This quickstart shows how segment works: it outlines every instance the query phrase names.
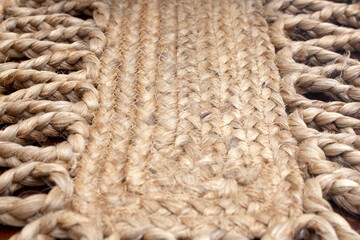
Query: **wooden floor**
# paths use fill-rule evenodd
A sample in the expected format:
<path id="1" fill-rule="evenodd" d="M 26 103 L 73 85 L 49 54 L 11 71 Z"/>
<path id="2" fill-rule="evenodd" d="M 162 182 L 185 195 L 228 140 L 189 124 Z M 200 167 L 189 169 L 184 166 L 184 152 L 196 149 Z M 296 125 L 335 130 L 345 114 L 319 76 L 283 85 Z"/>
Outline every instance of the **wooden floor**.
<path id="1" fill-rule="evenodd" d="M 4 226 L 0 225 L 0 239 L 2 240 L 6 240 L 8 239 L 14 234 L 20 230 L 19 228 L 11 227 Z"/>
<path id="2" fill-rule="evenodd" d="M 335 211 L 341 215 L 347 220 L 354 230 L 356 230 L 360 235 L 360 217 L 353 216 L 342 210 L 337 207 L 333 204 L 333 207 L 334 211 Z M 8 239 L 13 235 L 20 230 L 20 228 L 10 227 L 0 225 L 0 240 L 6 240 Z"/>

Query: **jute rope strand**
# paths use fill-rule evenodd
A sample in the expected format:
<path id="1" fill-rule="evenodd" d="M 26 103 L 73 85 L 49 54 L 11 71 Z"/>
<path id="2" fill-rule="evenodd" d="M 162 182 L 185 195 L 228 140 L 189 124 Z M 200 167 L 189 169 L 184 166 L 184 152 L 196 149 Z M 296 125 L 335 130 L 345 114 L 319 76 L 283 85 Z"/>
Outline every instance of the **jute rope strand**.
<path id="1" fill-rule="evenodd" d="M 314 19 L 318 19 L 324 22 L 336 22 L 337 24 L 344 25 L 357 28 L 360 27 L 359 22 L 360 17 L 359 12 L 360 7 L 358 4 L 336 3 L 337 2 L 318 0 L 297 0 L 293 1 L 285 0 L 281 0 L 279 1 L 267 1 L 271 2 L 268 6 L 267 10 L 266 15 L 274 17 L 280 12 L 280 14 L 286 13 L 291 15 L 302 14 L 309 14 L 310 17 Z"/>
<path id="2" fill-rule="evenodd" d="M 292 236 L 296 235 L 301 239 L 312 238 L 310 231 L 315 231 L 320 239 L 359 239 L 358 235 L 349 225 L 344 219 L 337 214 L 331 211 L 331 207 L 327 201 L 322 198 L 322 191 L 318 179 L 308 179 L 305 184 L 304 199 L 304 207 L 307 213 L 293 221 L 288 221 L 285 223 L 277 226 L 269 235 L 265 235 L 262 239 L 277 239 L 283 237 L 290 239 Z"/>
<path id="3" fill-rule="evenodd" d="M 350 57 L 358 50 L 356 39 L 359 33 L 358 26 L 358 16 L 360 9 L 358 4 L 335 3 L 324 1 L 273 1 L 267 4 L 267 13 L 272 24 L 269 31 L 272 41 L 277 49 L 277 63 L 282 77 L 281 92 L 289 112 L 293 112 L 290 116 L 290 128 L 294 136 L 299 142 L 298 160 L 307 166 L 308 177 L 313 176 L 319 181 L 324 195 L 351 213 L 359 214 L 359 203 L 358 199 L 359 185 L 359 173 L 358 162 L 360 150 L 358 143 L 359 125 L 360 121 L 358 107 L 358 88 L 359 84 L 356 70 L 359 65 L 358 60 Z M 275 11 L 279 17 L 274 18 Z M 311 94 L 315 94 L 315 98 L 311 98 Z M 321 93 L 323 97 L 316 96 Z"/>
<path id="4" fill-rule="evenodd" d="M 1 126 L 0 159 L 2 167 L 11 168 L 0 175 L 0 200 L 1 204 L 0 223 L 15 226 L 23 226 L 31 222 L 16 239 L 37 239 L 46 235 L 63 238 L 65 236 L 81 236 L 78 230 L 90 223 L 85 217 L 77 217 L 75 213 L 64 210 L 74 190 L 70 175 L 74 174 L 80 155 L 84 150 L 89 133 L 89 125 L 98 106 L 98 93 L 94 86 L 99 67 L 99 60 L 105 44 L 104 25 L 103 21 L 108 17 L 103 3 L 85 1 L 81 2 L 60 2 L 50 7 L 31 8 L 26 1 L 7 1 L 1 8 L 3 20 L 1 24 L 1 69 L 0 84 Z M 23 197 L 11 195 L 30 186 L 49 186 L 51 191 Z M 61 138 L 60 142 L 46 147 L 46 143 L 55 137 Z M 99 233 L 89 228 L 87 238 L 91 239 Z M 83 14 L 89 15 L 89 20 L 85 21 L 75 16 Z M 39 5 L 43 1 L 36 1 Z"/>
<path id="5" fill-rule="evenodd" d="M 117 88 L 117 75 L 115 69 L 119 68 L 119 63 L 121 56 L 119 53 L 119 45 L 122 41 L 116 41 L 120 38 L 122 40 L 122 36 L 119 34 L 120 26 L 119 22 L 122 16 L 122 11 L 124 7 L 120 8 L 116 5 L 112 5 L 111 11 L 107 12 L 107 16 L 112 18 L 116 11 L 119 15 L 119 19 L 107 22 L 107 34 L 109 41 L 107 41 L 101 59 L 101 66 L 98 77 L 96 82 L 98 86 L 97 89 L 99 93 L 99 100 L 100 106 L 97 113 L 94 117 L 92 125 L 93 126 L 90 130 L 90 140 L 87 145 L 87 149 L 82 155 L 76 174 L 79 178 L 75 182 L 75 191 L 78 197 L 72 201 L 72 204 L 77 211 L 88 216 L 96 216 L 96 204 L 100 204 L 96 201 L 97 187 L 100 186 L 100 191 L 105 193 L 110 192 L 112 185 L 119 181 L 116 175 L 110 174 L 117 169 L 121 170 L 122 164 L 113 164 L 114 160 L 109 159 L 108 149 L 119 149 L 115 156 L 118 157 L 122 149 L 117 146 L 121 146 L 122 138 L 122 126 L 119 122 L 119 118 L 114 114 L 123 108 L 114 105 L 116 100 L 127 91 L 115 91 Z M 108 180 L 109 184 L 98 185 L 98 178 L 103 178 Z M 106 166 L 106 171 L 99 175 L 100 170 L 100 166 Z M 93 159 L 98 159 L 100 164 L 94 164 Z M 99 230 L 100 237 L 93 239 L 100 239 L 102 235 Z M 98 219 L 97 224 L 102 224 Z M 114 192 L 111 194 L 118 194 Z"/>
<path id="6" fill-rule="evenodd" d="M 56 212 L 50 213 L 32 222 L 24 227 L 20 234 L 15 235 L 10 239 L 14 240 L 47 239 L 59 239 L 63 238 L 80 239 L 101 239 L 101 233 L 97 229 L 93 227 L 90 220 L 85 217 L 70 211 L 58 211 Z"/>
<path id="7" fill-rule="evenodd" d="M 111 1 L 14 0 L 0 4 L 0 165 L 8 169 L 0 176 L 0 223 L 24 227 L 12 240 L 43 239 L 185 239 L 360 239 L 345 220 L 333 212 L 330 205 L 324 198 L 328 198 L 354 213 L 359 209 L 357 202 L 360 180 L 357 174 L 360 140 L 357 135 L 360 124 L 358 117 L 359 81 L 358 61 L 343 53 L 359 50 L 358 35 L 354 21 L 357 17 L 355 10 L 344 3 L 333 3 L 323 11 L 324 4 L 296 3 L 293 9 L 287 0 L 271 8 L 271 12 L 287 11 L 286 15 L 299 14 L 290 22 L 274 23 L 279 29 L 271 43 L 268 25 L 262 13 L 264 9 L 260 0 L 241 1 L 141 0 Z M 23 197 L 16 194 L 33 186 L 45 186 L 50 190 Z M 315 91 L 324 92 L 324 98 L 334 98 L 333 102 L 316 101 L 306 97 Z M 278 60 L 282 81 L 275 62 L 275 46 L 285 56 L 283 62 Z M 291 45 L 300 32 L 306 44 Z M 346 24 L 339 30 L 336 23 Z"/>
<path id="8" fill-rule="evenodd" d="M 58 13 L 66 13 L 70 15 L 75 16 L 83 14 L 88 15 L 89 19 L 92 15 L 92 13 L 96 4 L 90 4 L 84 1 L 61 1 L 51 5 L 37 8 L 25 7 L 18 7 L 16 6 L 10 7 L 5 10 L 5 14 L 7 15 L 16 17 L 40 15 Z"/>
<path id="9" fill-rule="evenodd" d="M 15 186 L 18 185 L 40 185 L 35 181 L 41 181 L 41 179 L 36 180 L 30 178 L 34 177 L 43 179 L 43 184 L 46 184 L 45 176 L 50 181 L 56 184 L 48 194 L 37 194 L 23 198 L 13 197 L 1 197 L 1 211 L 0 220 L 2 224 L 7 224 L 15 226 L 23 226 L 26 222 L 36 218 L 36 215 L 40 215 L 59 210 L 63 208 L 65 199 L 70 197 L 73 192 L 72 182 L 66 169 L 56 164 L 45 164 L 37 162 L 32 162 L 9 170 L 3 174 L 1 176 L 0 182 L 2 195 L 7 195 L 22 186 Z"/>
<path id="10" fill-rule="evenodd" d="M 52 29 L 42 30 L 34 32 L 20 34 L 13 32 L 3 32 L 0 37 L 2 39 L 6 40 L 10 40 L 16 39 L 20 41 L 25 38 L 35 40 L 47 40 L 53 42 L 68 42 L 80 44 L 85 46 L 89 46 L 90 50 L 94 52 L 99 56 L 102 52 L 102 50 L 106 41 L 104 33 L 100 29 L 96 27 L 89 27 L 79 25 L 81 26 L 59 27 Z"/>
<path id="11" fill-rule="evenodd" d="M 355 213 L 359 213 L 358 206 L 357 196 L 359 189 L 359 178 L 360 176 L 357 170 L 344 168 L 341 165 L 347 162 L 331 162 L 327 159 L 326 152 L 319 147 L 319 141 L 323 140 L 320 133 L 315 130 L 303 132 L 308 128 L 297 111 L 290 116 L 290 123 L 295 137 L 303 142 L 300 146 L 299 160 L 308 164 L 308 170 L 310 174 L 317 176 L 317 179 L 323 179 L 319 182 L 324 190 L 324 193 L 329 194 L 329 197 L 334 197 L 334 200 L 342 204 L 348 210 Z M 346 149 L 342 145 L 340 149 Z M 346 201 L 350 201 L 350 203 L 346 203 Z M 330 146 L 330 148 L 335 146 Z M 336 184 L 334 183 L 340 181 Z"/>

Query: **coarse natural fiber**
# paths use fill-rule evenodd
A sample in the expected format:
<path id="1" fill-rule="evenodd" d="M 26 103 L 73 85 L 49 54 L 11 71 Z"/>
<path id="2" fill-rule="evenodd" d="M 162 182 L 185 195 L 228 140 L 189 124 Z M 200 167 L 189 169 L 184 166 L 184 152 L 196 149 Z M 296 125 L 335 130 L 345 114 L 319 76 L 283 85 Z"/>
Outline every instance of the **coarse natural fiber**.
<path id="1" fill-rule="evenodd" d="M 299 150 L 298 161 L 306 164 L 306 172 L 310 175 L 316 177 L 321 185 L 324 195 L 351 213 L 360 215 L 360 86 L 360 65 L 358 51 L 360 51 L 360 4 L 351 4 L 314 0 L 298 0 L 294 1 L 282 0 L 269 3 L 266 14 L 270 22 L 276 20 L 271 26 L 269 33 L 277 50 L 277 62 L 282 78 L 281 88 L 282 96 L 290 113 L 290 128 L 293 135 L 299 142 Z"/>
<path id="2" fill-rule="evenodd" d="M 12 240 L 65 238 L 76 239 L 194 239 L 198 240 L 213 239 L 360 239 L 345 220 L 333 211 L 323 195 L 355 215 L 360 213 L 359 105 L 359 61 L 338 52 L 358 50 L 360 6 L 320 1 L 275 1 L 264 4 L 259 0 L 115 0 L 111 1 L 3 0 L 0 4 L 0 166 L 7 169 L 0 177 L 0 224 L 24 227 Z M 28 187 L 49 186 L 42 192 L 29 194 Z M 319 91 L 327 101 L 309 99 L 320 98 Z"/>

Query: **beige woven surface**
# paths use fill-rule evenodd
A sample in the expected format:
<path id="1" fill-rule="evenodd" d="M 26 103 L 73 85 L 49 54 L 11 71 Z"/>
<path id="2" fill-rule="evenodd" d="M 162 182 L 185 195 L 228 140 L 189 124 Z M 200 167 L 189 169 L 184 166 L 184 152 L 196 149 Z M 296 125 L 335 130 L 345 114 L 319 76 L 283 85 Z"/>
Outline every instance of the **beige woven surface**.
<path id="1" fill-rule="evenodd" d="M 356 71 L 348 71 L 346 67 L 356 67 L 358 61 L 333 51 L 340 50 L 356 51 L 358 5 L 351 5 L 345 18 L 340 16 L 347 4 L 315 1 L 275 1 L 263 7 L 260 0 L 225 0 L 81 1 L 2 1 L 0 33 L 0 122 L 0 166 L 9 168 L 0 178 L 0 223 L 25 227 L 12 239 L 47 239 L 56 238 L 91 239 L 356 239 L 360 238 L 341 217 L 332 211 L 323 194 L 350 212 L 358 214 L 358 130 L 359 126 L 357 78 Z M 14 195 L 19 189 L 42 185 L 50 186 L 49 192 L 20 197 Z M 338 102 L 309 101 L 306 92 L 321 92 Z M 299 26 L 311 39 L 292 40 L 287 32 Z M 326 74 L 336 74 L 331 80 Z M 340 27 L 335 24 L 344 24 L 350 27 Z"/>

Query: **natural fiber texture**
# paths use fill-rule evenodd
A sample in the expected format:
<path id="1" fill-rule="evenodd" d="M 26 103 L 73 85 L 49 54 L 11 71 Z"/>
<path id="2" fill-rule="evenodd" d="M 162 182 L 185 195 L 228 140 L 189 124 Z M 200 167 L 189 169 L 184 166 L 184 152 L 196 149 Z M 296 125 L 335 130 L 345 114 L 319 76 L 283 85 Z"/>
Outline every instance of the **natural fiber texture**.
<path id="1" fill-rule="evenodd" d="M 319 181 L 326 197 L 330 199 L 351 213 L 360 214 L 360 136 L 360 89 L 359 74 L 360 64 L 357 53 L 360 49 L 359 41 L 360 33 L 359 25 L 360 15 L 360 4 L 337 3 L 325 1 L 311 1 L 307 0 L 293 1 L 284 1 L 275 1 L 268 4 L 266 13 L 271 21 L 277 19 L 272 25 L 269 32 L 273 42 L 278 51 L 277 56 L 277 61 L 283 81 L 281 85 L 282 95 L 290 113 L 290 126 L 293 134 L 300 144 L 298 159 L 301 163 L 305 163 L 307 173 L 316 177 Z"/>
<path id="2" fill-rule="evenodd" d="M 312 21 L 305 33 L 312 37 L 339 32 L 338 37 L 328 36 L 333 42 L 314 40 L 297 44 L 296 53 L 283 24 L 287 18 L 279 18 L 270 31 L 274 43 L 278 49 L 278 65 L 283 78 L 282 82 L 275 61 L 275 49 L 270 40 L 261 0 L 196 1 L 188 0 L 90 1 L 22 0 L 1 2 L 0 49 L 0 118 L 2 126 L 0 133 L 0 165 L 8 169 L 0 177 L 0 223 L 24 227 L 13 239 L 43 239 L 60 238 L 83 239 L 294 239 L 360 239 L 345 220 L 331 210 L 331 205 L 323 198 L 323 194 L 355 214 L 358 192 L 358 128 L 360 124 L 357 107 L 356 70 L 348 71 L 347 66 L 356 68 L 358 61 L 328 50 L 356 50 L 356 30 L 344 27 L 324 30 L 313 23 L 336 20 L 357 27 L 357 12 L 351 8 L 348 17 L 341 18 L 341 11 L 318 13 L 321 4 L 304 9 L 313 13 L 290 18 L 292 30 L 302 20 Z M 270 22 L 276 20 L 274 13 L 286 16 L 301 13 L 302 9 L 285 11 L 287 1 L 268 3 L 265 11 Z M 309 100 L 303 95 L 313 89 L 330 97 L 343 100 L 335 104 Z M 18 190 L 41 185 L 48 185 L 51 191 L 16 197 Z M 283 97 L 292 113 L 288 119 Z M 337 74 L 333 79 L 325 79 L 326 73 Z M 341 168 L 342 162 L 354 168 Z M 279 92 L 282 85 L 283 98 Z"/>

